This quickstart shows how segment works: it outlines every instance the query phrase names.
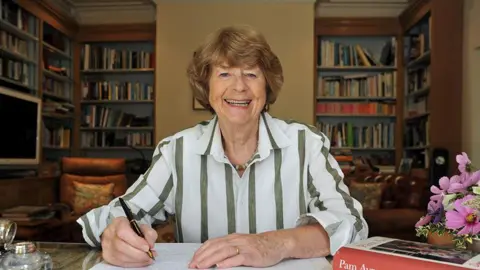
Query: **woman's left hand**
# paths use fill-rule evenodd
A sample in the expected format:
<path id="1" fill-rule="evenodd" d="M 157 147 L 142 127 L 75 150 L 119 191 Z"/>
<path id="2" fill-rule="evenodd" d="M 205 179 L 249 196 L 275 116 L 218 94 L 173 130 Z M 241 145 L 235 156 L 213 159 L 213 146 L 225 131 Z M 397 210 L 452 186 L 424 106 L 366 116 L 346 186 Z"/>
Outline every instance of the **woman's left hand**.
<path id="1" fill-rule="evenodd" d="M 260 234 L 231 234 L 227 236 L 206 241 L 195 253 L 189 265 L 189 268 L 199 268 L 203 269 L 215 266 L 219 268 L 227 268 L 239 266 L 263 267 L 267 267 L 278 263 L 285 258 L 288 251 L 288 235 L 273 231 Z"/>

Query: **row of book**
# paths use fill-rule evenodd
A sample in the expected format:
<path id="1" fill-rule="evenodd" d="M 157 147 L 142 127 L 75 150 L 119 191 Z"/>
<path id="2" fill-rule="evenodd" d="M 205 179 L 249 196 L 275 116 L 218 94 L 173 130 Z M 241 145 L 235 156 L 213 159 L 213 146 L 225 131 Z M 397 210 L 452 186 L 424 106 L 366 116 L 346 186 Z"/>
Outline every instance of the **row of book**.
<path id="1" fill-rule="evenodd" d="M 24 40 L 3 30 L 0 30 L 0 46 L 5 49 L 14 54 L 17 54 L 24 57 L 29 58 L 28 43 Z"/>
<path id="2" fill-rule="evenodd" d="M 155 59 L 155 55 L 153 52 L 141 51 L 136 51 L 125 49 L 117 49 L 94 45 L 89 44 L 85 44 L 81 54 L 82 61 L 81 62 L 81 70 L 102 69 L 102 70 L 123 69 L 137 69 L 154 68 Z"/>
<path id="3" fill-rule="evenodd" d="M 317 96 L 322 97 L 366 97 L 364 98 L 373 97 L 384 97 L 395 98 L 397 93 L 396 88 L 396 72 L 392 72 L 390 73 L 381 73 L 373 75 L 363 74 L 357 74 L 341 76 L 330 76 L 322 77 L 318 85 Z"/>
<path id="4" fill-rule="evenodd" d="M 395 147 L 395 142 L 394 138 L 395 134 L 395 123 L 378 123 L 371 125 L 360 125 L 350 122 L 345 122 L 333 124 L 329 123 L 321 122 L 316 124 L 321 132 L 325 134 L 331 141 L 331 146 L 339 148 L 383 148 L 390 149 Z"/>
<path id="5" fill-rule="evenodd" d="M 80 140 L 82 148 L 95 148 L 118 147 L 150 147 L 154 145 L 152 132 L 137 132 L 119 133 L 111 131 L 102 131 L 88 132 L 82 131 Z"/>
<path id="6" fill-rule="evenodd" d="M 26 86 L 29 86 L 29 74 L 30 74 L 28 65 L 24 62 L 16 60 L 10 59 L 0 56 L 0 76 L 14 81 Z"/>
<path id="7" fill-rule="evenodd" d="M 345 44 L 338 42 L 327 40 L 320 41 L 320 59 L 319 64 L 323 67 L 334 67 L 357 66 L 371 67 L 374 66 L 395 66 L 396 64 L 395 50 L 396 44 L 396 39 L 392 38 L 391 40 L 385 43 L 382 49 L 380 57 L 377 59 L 370 51 L 360 44 Z"/>
<path id="8" fill-rule="evenodd" d="M 94 128 L 95 127 L 140 127 L 151 126 L 150 122 L 150 117 L 140 117 L 134 114 L 124 112 L 124 111 L 103 106 L 91 105 L 82 107 L 82 122 L 81 126 L 84 127 Z"/>
<path id="9" fill-rule="evenodd" d="M 387 104 L 375 102 L 360 103 L 348 102 L 343 103 L 337 102 L 332 102 L 330 103 L 320 103 L 316 104 L 316 113 L 320 115 L 323 114 L 334 114 L 357 115 L 376 115 L 395 116 L 395 104 Z"/>
<path id="10" fill-rule="evenodd" d="M 72 131 L 70 128 L 62 126 L 52 127 L 47 126 L 43 122 L 42 129 L 43 141 L 43 145 L 44 147 L 48 147 L 69 148 L 71 145 L 71 135 Z"/>
<path id="11" fill-rule="evenodd" d="M 147 83 L 137 82 L 104 81 L 97 81 L 93 82 L 82 82 L 82 100 L 120 100 L 143 101 L 149 101 L 153 100 L 153 86 Z"/>

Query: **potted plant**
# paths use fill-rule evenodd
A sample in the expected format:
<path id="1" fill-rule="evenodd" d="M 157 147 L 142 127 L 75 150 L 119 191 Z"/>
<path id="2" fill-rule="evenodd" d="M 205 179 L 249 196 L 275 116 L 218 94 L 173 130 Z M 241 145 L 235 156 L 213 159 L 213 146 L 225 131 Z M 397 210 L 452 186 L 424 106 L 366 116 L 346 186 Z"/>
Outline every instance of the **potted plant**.
<path id="1" fill-rule="evenodd" d="M 430 188 L 432 195 L 427 207 L 427 213 L 415 224 L 417 236 L 422 236 L 427 237 L 437 235 L 450 237 L 450 239 L 457 248 L 466 248 L 475 249 L 479 248 L 480 238 L 480 170 L 476 170 L 472 164 L 467 154 L 463 152 L 462 154 L 456 156 L 456 161 L 458 165 L 459 174 L 450 177 L 445 176 L 440 178 L 438 187 L 434 185 Z"/>

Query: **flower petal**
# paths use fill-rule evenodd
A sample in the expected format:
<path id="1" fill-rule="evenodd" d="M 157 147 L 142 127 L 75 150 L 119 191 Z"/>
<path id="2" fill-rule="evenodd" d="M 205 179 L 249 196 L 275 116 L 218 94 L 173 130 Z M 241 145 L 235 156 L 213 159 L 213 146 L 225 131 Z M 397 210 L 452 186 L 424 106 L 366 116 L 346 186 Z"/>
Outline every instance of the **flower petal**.
<path id="1" fill-rule="evenodd" d="M 441 177 L 439 181 L 439 185 L 442 190 L 447 190 L 450 186 L 450 179 L 448 177 L 444 176 L 445 177 Z"/>
<path id="2" fill-rule="evenodd" d="M 466 221 L 464 216 L 463 216 L 459 213 L 455 211 L 449 211 L 445 213 L 446 219 L 446 227 L 452 229 L 457 229 L 462 227 L 466 225 Z"/>
<path id="3" fill-rule="evenodd" d="M 451 183 L 451 184 L 448 190 L 449 193 L 456 193 L 460 192 L 465 191 L 465 188 L 463 184 L 461 183 Z"/>
<path id="4" fill-rule="evenodd" d="M 456 234 L 463 235 L 470 234 L 472 232 L 473 226 L 471 225 L 467 225 Z"/>
<path id="5" fill-rule="evenodd" d="M 456 162 L 460 164 L 461 163 L 465 163 L 465 159 L 463 155 L 463 152 L 462 155 L 456 155 Z"/>
<path id="6" fill-rule="evenodd" d="M 418 227 L 423 226 L 427 224 L 431 221 L 432 217 L 433 216 L 428 215 L 423 217 L 415 224 L 415 227 Z"/>
<path id="7" fill-rule="evenodd" d="M 440 194 L 442 193 L 442 189 L 441 191 L 438 187 L 432 185 L 430 189 L 432 193 L 436 194 Z"/>
<path id="8" fill-rule="evenodd" d="M 478 222 L 473 225 L 472 233 L 475 235 L 479 234 L 480 232 L 480 222 L 479 224 Z"/>

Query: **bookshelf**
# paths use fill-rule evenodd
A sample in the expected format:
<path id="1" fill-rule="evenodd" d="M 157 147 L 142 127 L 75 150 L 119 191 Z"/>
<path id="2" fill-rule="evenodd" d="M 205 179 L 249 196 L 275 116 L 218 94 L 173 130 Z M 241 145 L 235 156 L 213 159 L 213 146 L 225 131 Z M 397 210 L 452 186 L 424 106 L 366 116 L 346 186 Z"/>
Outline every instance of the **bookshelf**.
<path id="1" fill-rule="evenodd" d="M 0 0 L 1 15 L 0 26 L 0 67 L 0 83 L 4 86 L 26 93 L 36 96 L 40 96 L 38 85 L 39 47 L 39 28 L 40 20 L 35 16 L 20 6 L 10 1 Z"/>
<path id="2" fill-rule="evenodd" d="M 433 167 L 432 160 L 436 160 L 433 153 L 434 149 L 446 149 L 449 153 L 449 174 L 455 172 L 455 156 L 461 152 L 462 141 L 461 143 L 462 118 L 461 113 L 462 100 L 463 16 L 463 6 L 462 1 L 445 1 L 416 0 L 400 15 L 401 31 L 404 46 L 401 51 L 403 56 L 404 108 L 403 120 L 404 124 L 404 133 L 403 156 L 412 159 L 412 167 L 429 170 Z"/>
<path id="3" fill-rule="evenodd" d="M 41 49 L 41 88 L 43 108 L 42 113 L 43 118 L 42 125 L 42 144 L 44 160 L 50 160 L 55 161 L 64 156 L 68 156 L 72 154 L 72 133 L 75 122 L 74 115 L 74 106 L 73 102 L 74 98 L 73 61 L 73 40 L 44 20 L 41 29 L 42 36 Z"/>
<path id="4" fill-rule="evenodd" d="M 398 119 L 397 98 L 399 94 L 397 76 L 397 37 L 398 25 L 394 19 L 340 19 L 330 18 L 316 20 L 316 57 L 315 68 L 316 77 L 314 98 L 315 113 L 314 120 L 319 130 L 331 139 L 331 152 L 335 155 L 350 154 L 355 157 L 369 157 L 373 163 L 388 171 L 394 170 L 398 160 L 397 146 L 401 143 L 401 139 Z"/>
<path id="5" fill-rule="evenodd" d="M 0 0 L 1 15 L 0 24 L 0 84 L 11 89 L 33 95 L 42 99 L 42 115 L 40 140 L 41 144 L 41 157 L 43 161 L 57 160 L 62 156 L 68 156 L 72 154 L 72 144 L 73 108 L 72 59 L 71 48 L 72 40 L 68 37 L 72 34 L 66 29 L 65 25 L 72 25 L 60 19 L 53 19 L 46 6 L 41 6 L 40 2 L 35 2 L 21 0 L 15 1 Z M 39 12 L 40 8 L 45 12 Z"/>
<path id="6" fill-rule="evenodd" d="M 124 157 L 128 156 L 149 157 L 153 154 L 155 143 L 155 110 L 154 85 L 155 81 L 154 70 L 155 61 L 154 54 L 154 36 L 148 34 L 143 38 L 129 35 L 128 30 L 123 32 L 114 30 L 119 26 L 104 26 L 103 30 L 99 29 L 89 33 L 87 29 L 78 35 L 82 40 L 80 46 L 80 103 L 81 112 L 79 116 L 80 148 L 82 156 L 95 157 Z M 101 35 L 100 31 L 107 31 L 111 35 Z"/>

